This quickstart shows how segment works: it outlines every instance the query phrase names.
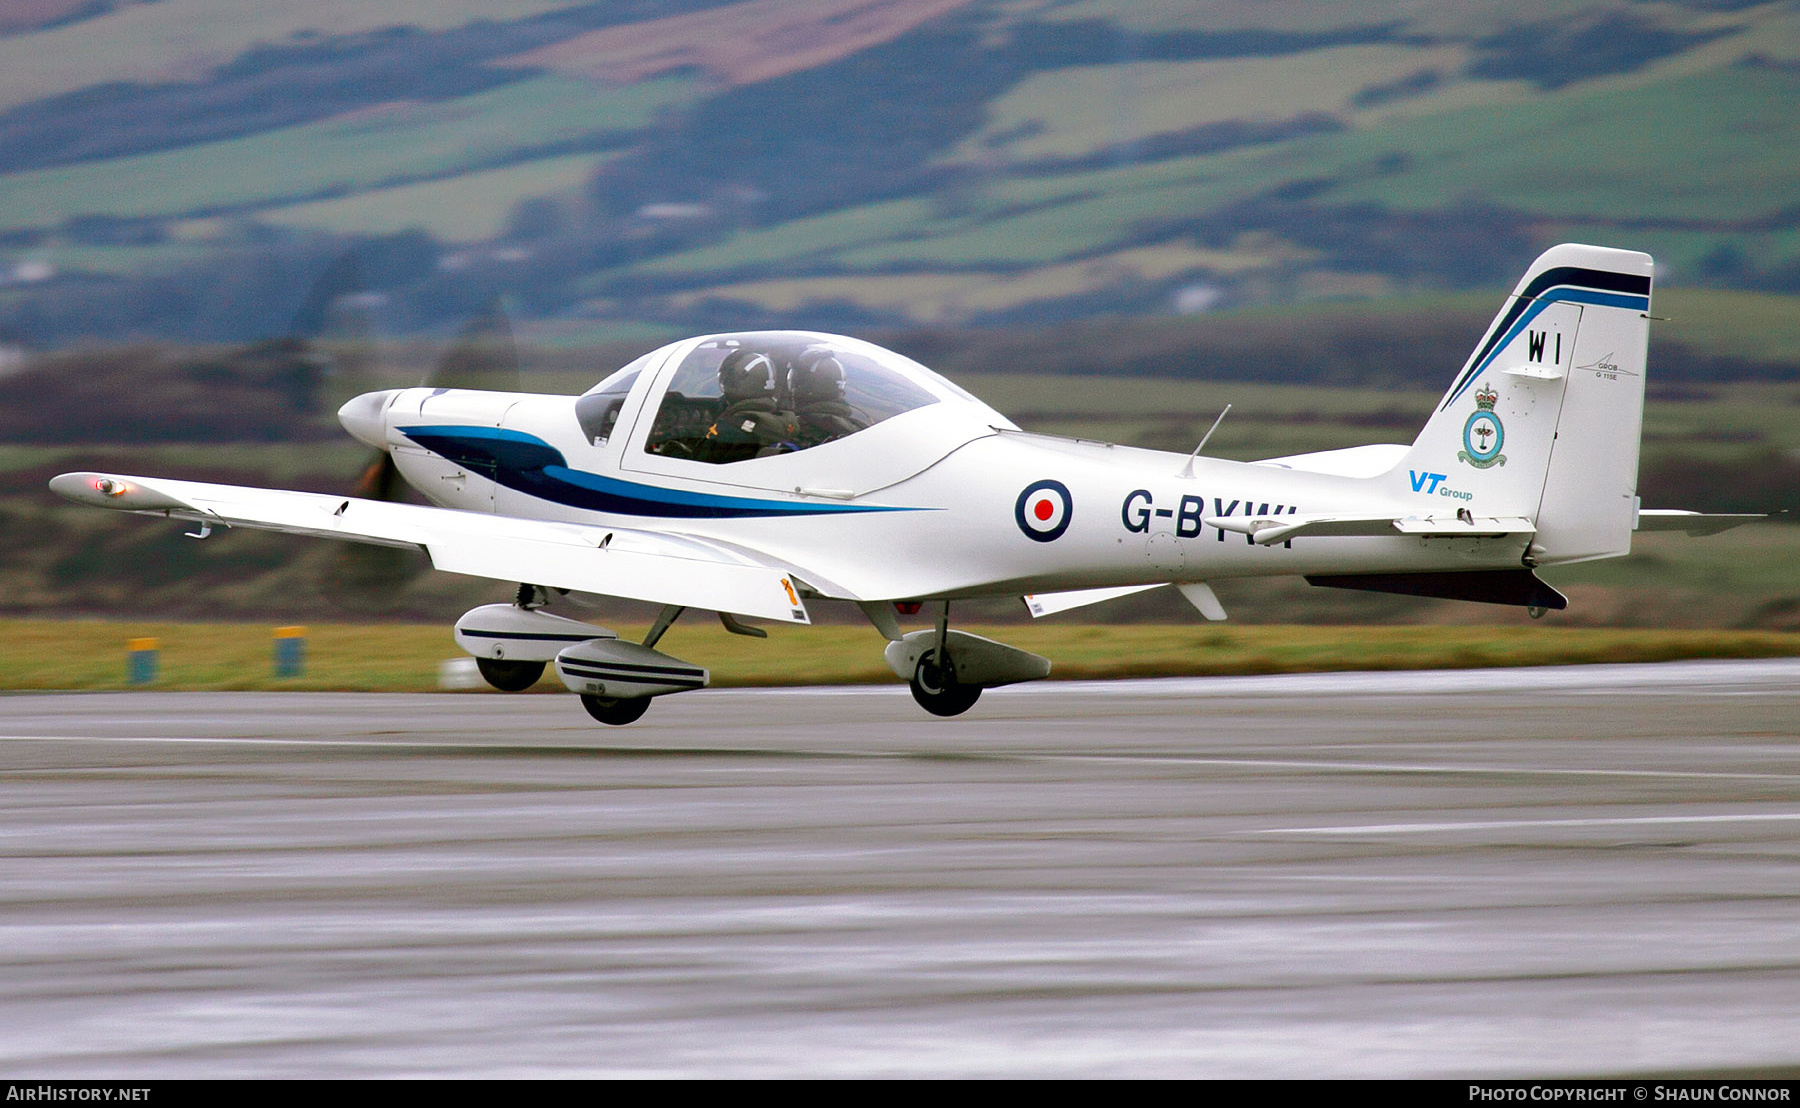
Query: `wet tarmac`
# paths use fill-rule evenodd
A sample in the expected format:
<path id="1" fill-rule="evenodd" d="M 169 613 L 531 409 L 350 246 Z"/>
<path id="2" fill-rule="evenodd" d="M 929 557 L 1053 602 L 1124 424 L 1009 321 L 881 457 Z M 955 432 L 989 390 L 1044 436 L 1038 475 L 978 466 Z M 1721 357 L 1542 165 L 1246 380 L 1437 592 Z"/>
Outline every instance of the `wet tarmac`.
<path id="1" fill-rule="evenodd" d="M 0 1069 L 10 1076 L 1537 1076 L 1800 1068 L 1800 660 L 1518 670 L 1057 683 L 990 691 L 969 715 L 945 722 L 919 712 L 903 688 L 711 691 L 661 699 L 637 725 L 606 729 L 565 696 L 87 693 L 0 696 Z"/>

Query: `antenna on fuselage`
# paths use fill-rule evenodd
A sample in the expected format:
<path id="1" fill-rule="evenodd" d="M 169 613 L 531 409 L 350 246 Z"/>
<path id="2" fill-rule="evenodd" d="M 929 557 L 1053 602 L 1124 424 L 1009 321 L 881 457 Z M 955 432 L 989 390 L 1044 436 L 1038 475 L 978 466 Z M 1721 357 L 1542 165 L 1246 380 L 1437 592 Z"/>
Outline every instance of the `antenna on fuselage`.
<path id="1" fill-rule="evenodd" d="M 1228 402 L 1212 425 L 1189 456 L 1184 466 L 1177 476 L 1183 478 L 1193 478 L 1193 463 L 1227 414 L 1231 409 L 1232 405 Z"/>

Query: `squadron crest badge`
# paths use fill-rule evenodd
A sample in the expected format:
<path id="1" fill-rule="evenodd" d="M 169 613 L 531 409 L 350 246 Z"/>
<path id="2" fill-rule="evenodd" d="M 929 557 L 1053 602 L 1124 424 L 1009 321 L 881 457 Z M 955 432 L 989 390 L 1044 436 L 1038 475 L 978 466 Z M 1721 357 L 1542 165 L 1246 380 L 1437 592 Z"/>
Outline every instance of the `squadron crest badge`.
<path id="1" fill-rule="evenodd" d="M 1494 410 L 1499 395 L 1489 386 L 1475 393 L 1476 410 L 1469 416 L 1463 431 L 1464 450 L 1458 453 L 1458 459 L 1480 469 L 1506 464 L 1506 457 L 1500 453 L 1504 440 L 1504 426 Z"/>

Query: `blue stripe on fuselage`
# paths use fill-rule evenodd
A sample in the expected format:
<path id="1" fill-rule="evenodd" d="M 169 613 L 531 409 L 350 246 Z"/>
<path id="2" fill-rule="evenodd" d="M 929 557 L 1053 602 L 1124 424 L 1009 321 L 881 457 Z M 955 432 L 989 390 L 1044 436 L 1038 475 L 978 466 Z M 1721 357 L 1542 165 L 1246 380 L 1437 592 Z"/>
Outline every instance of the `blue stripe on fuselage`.
<path id="1" fill-rule="evenodd" d="M 422 446 L 508 488 L 566 506 L 615 514 L 668 518 L 749 518 L 924 510 L 913 508 L 861 505 L 805 503 L 684 491 L 628 481 L 570 468 L 561 452 L 540 438 L 523 432 L 498 428 L 448 425 L 401 427 L 400 431 Z"/>

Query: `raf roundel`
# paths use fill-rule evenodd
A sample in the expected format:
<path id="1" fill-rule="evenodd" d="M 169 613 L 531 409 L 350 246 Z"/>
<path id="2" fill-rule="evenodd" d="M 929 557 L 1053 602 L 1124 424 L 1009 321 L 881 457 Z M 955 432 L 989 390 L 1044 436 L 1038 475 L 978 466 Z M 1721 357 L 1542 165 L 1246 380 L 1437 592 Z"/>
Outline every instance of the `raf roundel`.
<path id="1" fill-rule="evenodd" d="M 1067 487 L 1057 480 L 1043 480 L 1030 485 L 1020 494 L 1015 507 L 1015 519 L 1021 531 L 1030 539 L 1040 542 L 1050 542 L 1060 537 L 1068 528 L 1072 514 L 1072 501 Z"/>

